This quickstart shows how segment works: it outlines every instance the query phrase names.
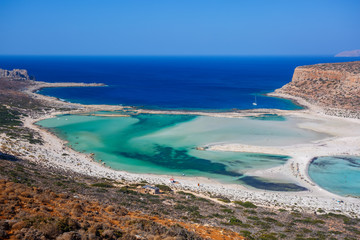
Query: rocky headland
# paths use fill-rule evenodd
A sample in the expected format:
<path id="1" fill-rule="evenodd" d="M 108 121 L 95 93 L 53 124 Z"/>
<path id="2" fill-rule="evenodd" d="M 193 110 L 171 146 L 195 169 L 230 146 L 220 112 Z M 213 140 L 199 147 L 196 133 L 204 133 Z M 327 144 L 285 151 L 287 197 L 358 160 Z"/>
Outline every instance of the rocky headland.
<path id="1" fill-rule="evenodd" d="M 11 80 L 30 80 L 30 78 L 27 72 L 27 70 L 23 69 L 16 69 L 10 70 L 0 69 L 0 78 L 5 78 Z"/>
<path id="2" fill-rule="evenodd" d="M 302 66 L 296 68 L 293 75 L 292 81 L 274 92 L 277 94 L 285 94 L 294 97 L 298 97 L 305 100 L 311 104 L 321 108 L 322 112 L 329 115 L 334 115 L 344 117 L 359 118 L 360 104 L 360 61 L 353 61 L 355 62 L 330 63 Z"/>

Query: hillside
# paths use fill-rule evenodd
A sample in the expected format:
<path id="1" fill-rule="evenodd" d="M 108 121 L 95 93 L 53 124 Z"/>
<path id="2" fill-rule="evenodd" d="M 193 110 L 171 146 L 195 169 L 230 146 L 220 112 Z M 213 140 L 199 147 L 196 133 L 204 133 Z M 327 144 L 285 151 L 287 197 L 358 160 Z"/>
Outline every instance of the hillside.
<path id="1" fill-rule="evenodd" d="M 275 93 L 279 93 L 288 94 L 292 96 L 303 98 L 310 103 L 325 109 L 329 112 L 332 110 L 345 110 L 349 113 L 360 112 L 360 61 L 356 61 L 354 62 L 331 63 L 302 66 L 296 68 L 293 75 L 292 81 L 281 88 L 275 91 Z"/>
<path id="2" fill-rule="evenodd" d="M 177 221 L 162 218 L 158 216 L 150 216 L 136 212 L 131 212 L 118 205 L 106 204 L 102 204 L 96 201 L 85 200 L 71 197 L 67 194 L 57 194 L 49 190 L 45 190 L 35 187 L 28 187 L 22 184 L 0 180 L 0 201 L 7 204 L 0 204 L 0 239 L 8 238 L 13 239 L 56 239 L 62 240 L 71 239 L 189 239 L 202 239 L 206 238 L 217 239 L 244 239 L 238 235 L 239 234 L 213 227 L 200 226 L 196 224 L 189 224 Z"/>
<path id="3" fill-rule="evenodd" d="M 155 195 L 140 193 L 137 187 L 147 183 L 133 183 L 101 179 L 59 170 L 43 168 L 32 163 L 7 155 L 0 155 L 0 239 L 48 239 L 178 239 L 216 239 L 220 240 L 233 239 L 260 239 L 328 239 L 332 237 L 343 239 L 357 239 L 360 233 L 359 228 L 360 220 L 339 214 L 327 213 L 320 209 L 315 214 L 298 211 L 294 209 L 274 209 L 257 206 L 249 202 L 231 201 L 213 195 L 213 200 L 197 196 L 189 192 L 173 191 L 165 186 L 158 186 L 163 190 L 163 194 Z"/>

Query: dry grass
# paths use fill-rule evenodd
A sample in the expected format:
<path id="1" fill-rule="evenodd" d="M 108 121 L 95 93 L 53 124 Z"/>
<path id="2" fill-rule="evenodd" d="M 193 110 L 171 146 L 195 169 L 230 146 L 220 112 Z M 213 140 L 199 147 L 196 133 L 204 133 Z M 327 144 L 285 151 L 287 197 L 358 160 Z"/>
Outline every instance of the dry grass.
<path id="1" fill-rule="evenodd" d="M 9 239 L 56 239 L 105 239 L 199 239 L 207 238 L 214 239 L 243 239 L 241 236 L 231 231 L 213 227 L 209 227 L 152 216 L 145 215 L 138 212 L 130 212 L 124 208 L 117 205 L 108 205 L 102 204 L 96 201 L 91 201 L 70 197 L 66 194 L 57 194 L 49 190 L 45 190 L 35 187 L 28 187 L 22 184 L 0 180 L 0 238 Z"/>

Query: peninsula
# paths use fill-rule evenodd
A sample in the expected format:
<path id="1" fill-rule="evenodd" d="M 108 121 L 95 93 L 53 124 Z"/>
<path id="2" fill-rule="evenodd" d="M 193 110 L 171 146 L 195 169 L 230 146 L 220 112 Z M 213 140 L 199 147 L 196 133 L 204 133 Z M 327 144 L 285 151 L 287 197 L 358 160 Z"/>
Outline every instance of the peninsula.
<path id="1" fill-rule="evenodd" d="M 359 118 L 360 106 L 360 61 L 353 62 L 317 64 L 316 65 L 302 66 L 296 68 L 291 82 L 279 89 L 275 91 L 276 94 L 291 98 L 298 97 L 306 101 L 326 114 L 353 118 Z"/>

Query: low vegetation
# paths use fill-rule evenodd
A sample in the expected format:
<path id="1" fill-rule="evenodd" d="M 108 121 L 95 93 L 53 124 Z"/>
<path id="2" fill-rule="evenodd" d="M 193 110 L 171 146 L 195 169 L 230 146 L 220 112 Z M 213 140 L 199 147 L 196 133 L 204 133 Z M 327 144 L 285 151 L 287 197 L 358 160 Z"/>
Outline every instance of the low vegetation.
<path id="1" fill-rule="evenodd" d="M 98 182 L 100 183 L 95 183 L 90 186 L 96 187 L 105 188 L 112 188 L 114 187 L 113 184 L 105 182 Z"/>
<path id="2" fill-rule="evenodd" d="M 2 202 L 0 209 L 1 216 L 6 217 L 6 220 L 0 220 L 0 238 L 31 239 L 56 239 L 138 239 L 140 236 L 147 239 L 163 239 L 167 237 L 170 239 L 202 239 L 199 235 L 192 231 L 187 229 L 187 225 L 182 225 L 174 221 L 164 221 L 165 219 L 150 217 L 146 215 L 130 212 L 118 205 L 104 204 L 100 204 L 99 202 L 73 198 L 66 194 L 57 194 L 51 191 L 33 187 L 26 187 L 21 184 L 0 180 L 0 198 Z M 20 200 L 21 205 L 18 204 Z"/>
<path id="3" fill-rule="evenodd" d="M 25 116 L 25 114 L 4 105 L 0 105 L 0 133 L 6 133 L 7 136 L 14 139 L 18 139 L 19 138 L 30 142 L 31 143 L 41 143 L 41 139 L 38 137 L 40 136 L 30 129 L 23 127 L 23 125 L 21 121 L 21 117 Z"/>
<path id="4" fill-rule="evenodd" d="M 233 201 L 233 203 L 235 203 L 237 205 L 244 206 L 242 207 L 249 208 L 256 208 L 258 207 L 254 204 L 250 202 L 246 201 L 245 202 L 239 201 Z"/>
<path id="5" fill-rule="evenodd" d="M 137 187 L 149 184 L 144 182 L 134 183 L 120 182 L 109 179 L 98 179 L 73 173 L 69 174 L 56 170 L 43 169 L 30 163 L 19 159 L 7 160 L 0 158 L 0 176 L 1 182 L 0 209 L 1 213 L 0 228 L 1 238 L 34 239 L 38 236 L 45 236 L 49 239 L 75 239 L 80 236 L 91 236 L 95 239 L 134 239 L 139 236 L 149 239 L 165 238 L 170 239 L 243 239 L 239 236 L 250 239 L 359 239 L 360 220 L 346 216 L 332 213 L 312 214 L 284 209 L 272 210 L 258 206 L 250 202 L 246 202 L 225 200 L 220 203 L 182 191 L 177 192 L 168 187 L 163 188 L 163 194 L 155 195 L 141 193 Z"/>

